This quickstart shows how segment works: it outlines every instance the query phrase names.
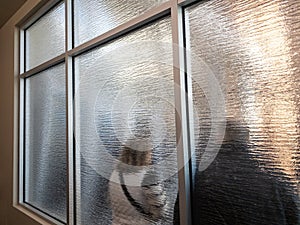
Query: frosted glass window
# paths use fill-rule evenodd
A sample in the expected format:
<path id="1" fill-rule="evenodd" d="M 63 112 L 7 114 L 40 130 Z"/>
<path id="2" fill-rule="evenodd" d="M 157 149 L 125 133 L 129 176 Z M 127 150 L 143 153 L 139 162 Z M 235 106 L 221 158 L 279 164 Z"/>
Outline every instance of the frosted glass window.
<path id="1" fill-rule="evenodd" d="M 187 48 L 192 50 L 188 53 L 190 59 L 188 65 L 192 78 L 193 100 L 194 135 L 195 165 L 193 196 L 193 218 L 195 224 L 299 224 L 299 198 L 300 194 L 299 183 L 300 155 L 299 149 L 300 133 L 299 124 L 300 98 L 299 85 L 300 57 L 298 53 L 300 49 L 299 35 L 300 31 L 298 10 L 300 6 L 299 2 L 287 1 L 222 1 L 212 0 L 199 3 L 185 9 L 185 20 L 187 39 Z M 214 139 L 217 151 L 212 151 L 209 147 L 209 138 L 214 136 L 213 124 L 219 124 L 220 133 L 225 132 L 225 136 L 219 147 L 216 135 Z M 214 117 L 217 111 L 224 111 L 223 117 Z M 219 102 L 223 98 L 225 104 L 210 104 L 214 101 Z M 205 79 L 213 82 L 204 82 Z M 222 122 L 224 118 L 228 121 Z M 207 84 L 211 85 L 208 89 Z"/>
<path id="2" fill-rule="evenodd" d="M 61 64 L 26 79 L 25 108 L 25 160 L 25 197 L 24 201 L 28 204 L 61 221 L 66 222 L 66 194 L 67 182 L 66 141 L 66 126 L 65 71 L 65 65 Z"/>
<path id="3" fill-rule="evenodd" d="M 84 0 L 86 1 L 78 0 L 74 0 L 74 7 L 75 43 L 76 46 L 106 32 L 142 14 L 148 10 L 163 3 L 168 0 L 132 0 L 128 1 L 122 0 Z"/>
<path id="4" fill-rule="evenodd" d="M 177 176 L 175 122 L 174 91 L 173 68 L 172 64 L 171 25 L 170 18 L 165 18 L 107 44 L 75 58 L 76 92 L 75 96 L 76 108 L 76 149 L 78 156 L 76 161 L 81 163 L 77 169 L 77 209 L 80 224 L 128 224 L 132 225 L 149 224 L 172 224 L 174 205 L 177 194 Z"/>
<path id="5" fill-rule="evenodd" d="M 52 9 L 46 14 L 25 30 L 25 39 L 26 47 L 25 45 L 26 59 L 26 70 L 30 70 L 30 69 L 43 63 L 50 59 L 63 53 L 65 49 L 65 8 L 64 3 L 62 3 Z"/>

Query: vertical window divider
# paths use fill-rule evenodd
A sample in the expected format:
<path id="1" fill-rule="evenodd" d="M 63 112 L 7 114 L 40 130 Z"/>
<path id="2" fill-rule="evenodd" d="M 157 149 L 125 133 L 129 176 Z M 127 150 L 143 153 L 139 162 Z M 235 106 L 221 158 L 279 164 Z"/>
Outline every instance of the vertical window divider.
<path id="1" fill-rule="evenodd" d="M 182 24 L 183 32 L 182 31 L 183 37 L 183 43 L 185 51 L 184 58 L 185 62 L 186 84 L 187 93 L 187 97 L 190 101 L 187 102 L 187 117 L 189 122 L 188 123 L 189 127 L 188 128 L 189 136 L 192 138 L 189 138 L 190 159 L 190 170 L 191 178 L 190 176 L 191 186 L 195 185 L 194 184 L 194 176 L 196 173 L 197 168 L 196 167 L 196 160 L 195 143 L 194 136 L 195 138 L 194 125 L 194 110 L 193 93 L 193 89 L 192 81 L 193 83 L 192 74 L 191 64 L 192 62 L 192 56 L 190 44 L 188 40 L 190 40 L 190 37 L 189 32 L 190 34 L 189 28 L 186 24 L 186 16 L 187 16 L 184 12 L 185 6 L 182 6 L 182 13 L 181 17 L 183 22 Z"/>
<path id="2" fill-rule="evenodd" d="M 182 18 L 182 10 L 180 6 L 178 6 L 177 1 L 173 1 L 171 9 L 172 27 L 173 56 L 174 85 L 175 91 L 175 108 L 180 111 L 176 113 L 176 125 L 177 147 L 178 173 L 179 204 L 180 222 L 181 225 L 191 225 L 191 216 L 190 183 L 189 158 L 190 158 L 189 150 L 188 131 L 187 104 L 185 82 L 185 73 L 184 50 Z"/>
<path id="3" fill-rule="evenodd" d="M 18 164 L 19 162 L 18 171 L 19 175 L 18 180 L 19 184 L 18 185 L 19 190 L 18 193 L 18 200 L 19 202 L 23 202 L 24 198 L 24 166 L 24 128 L 25 130 L 24 124 L 25 120 L 24 115 L 24 100 L 25 96 L 24 87 L 24 78 L 18 77 L 19 81 L 19 138 L 20 136 L 19 141 Z M 20 56 L 19 65 L 19 70 L 20 74 L 24 73 L 25 67 L 25 33 L 23 29 L 19 29 L 19 42 L 20 40 L 19 51 Z"/>
<path id="4" fill-rule="evenodd" d="M 66 141 L 67 145 L 67 174 L 68 178 L 67 193 L 67 225 L 75 225 L 75 202 L 74 193 L 75 188 L 74 169 L 74 157 L 73 130 L 74 132 L 73 123 L 73 68 L 72 57 L 68 55 L 68 51 L 72 48 L 73 39 L 72 28 L 72 0 L 65 0 L 65 48 L 66 84 L 66 111 L 67 125 L 66 129 L 67 139 Z"/>
<path id="5" fill-rule="evenodd" d="M 72 69 L 73 77 L 72 75 L 73 81 L 73 103 L 72 107 L 73 111 L 73 116 L 72 120 L 73 126 L 73 175 L 74 182 L 73 183 L 74 187 L 73 192 L 74 190 L 73 200 L 74 220 L 74 224 L 80 224 L 81 222 L 81 209 L 80 205 L 81 199 L 81 160 L 79 146 L 76 140 L 76 137 L 79 137 L 80 129 L 76 129 L 79 127 L 76 123 L 75 114 L 76 118 L 80 117 L 80 110 L 76 110 L 79 108 L 79 104 L 80 104 L 78 100 L 76 102 L 76 88 L 79 82 L 78 77 L 75 75 L 79 73 L 78 72 L 75 66 L 75 64 L 74 60 L 75 56 L 72 56 Z M 70 53 L 69 58 L 71 58 Z"/>

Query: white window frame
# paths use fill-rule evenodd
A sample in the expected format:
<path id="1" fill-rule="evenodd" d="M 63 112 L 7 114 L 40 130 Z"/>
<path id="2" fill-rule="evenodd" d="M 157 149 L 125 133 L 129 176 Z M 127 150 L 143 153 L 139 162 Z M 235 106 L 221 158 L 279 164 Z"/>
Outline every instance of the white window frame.
<path id="1" fill-rule="evenodd" d="M 15 207 L 28 215 L 43 224 L 63 224 L 40 211 L 33 208 L 27 205 L 23 202 L 24 184 L 23 180 L 24 176 L 24 145 L 24 96 L 24 79 L 47 69 L 60 63 L 65 62 L 66 82 L 66 109 L 67 127 L 66 131 L 67 139 L 67 168 L 68 173 L 67 196 L 67 224 L 72 225 L 76 225 L 76 208 L 74 204 L 75 200 L 74 173 L 74 160 L 79 155 L 73 155 L 73 134 L 74 130 L 73 119 L 73 58 L 78 55 L 95 47 L 100 46 L 108 41 L 115 39 L 128 32 L 138 29 L 150 22 L 155 21 L 163 16 L 170 15 L 171 19 L 173 50 L 173 65 L 174 85 L 181 88 L 175 88 L 175 105 L 177 112 L 175 120 L 176 124 L 177 153 L 178 167 L 181 168 L 178 173 L 179 204 L 180 220 L 180 224 L 185 225 L 191 225 L 190 174 L 188 160 L 191 154 L 189 137 L 190 131 L 188 126 L 189 108 L 186 97 L 185 85 L 187 81 L 185 69 L 184 39 L 183 22 L 183 7 L 195 1 L 175 0 L 170 0 L 158 6 L 153 8 L 142 14 L 78 46 L 74 47 L 73 32 L 73 14 L 72 0 L 63 0 L 65 5 L 65 52 L 25 72 L 25 45 L 24 41 L 25 29 L 46 13 L 50 9 L 57 4 L 61 0 L 54 0 L 46 1 L 42 0 L 27 14 L 17 24 L 19 40 L 18 65 L 19 71 L 18 80 L 19 86 L 18 91 L 19 95 L 18 104 L 19 123 L 18 146 L 17 157 L 15 157 L 15 168 L 18 168 L 15 177 L 14 191 Z"/>

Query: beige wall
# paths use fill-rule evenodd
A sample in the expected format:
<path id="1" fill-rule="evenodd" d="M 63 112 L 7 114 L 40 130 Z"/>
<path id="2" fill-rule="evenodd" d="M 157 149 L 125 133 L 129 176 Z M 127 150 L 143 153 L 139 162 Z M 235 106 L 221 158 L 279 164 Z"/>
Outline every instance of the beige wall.
<path id="1" fill-rule="evenodd" d="M 18 92 L 17 86 L 18 82 L 16 77 L 18 65 L 14 63 L 15 59 L 13 58 L 18 56 L 17 51 L 19 50 L 14 46 L 18 46 L 15 40 L 18 40 L 16 35 L 17 33 L 16 25 L 20 20 L 22 18 L 40 2 L 40 0 L 28 0 L 21 8 L 0 30 L 0 112 L 0 225 L 33 225 L 43 223 L 37 217 L 21 207 L 17 205 L 13 206 L 13 204 L 17 202 L 13 200 L 13 188 L 14 178 L 13 173 L 17 171 L 13 169 L 13 161 L 14 153 L 17 149 L 17 137 L 17 126 L 18 122 L 17 120 Z"/>

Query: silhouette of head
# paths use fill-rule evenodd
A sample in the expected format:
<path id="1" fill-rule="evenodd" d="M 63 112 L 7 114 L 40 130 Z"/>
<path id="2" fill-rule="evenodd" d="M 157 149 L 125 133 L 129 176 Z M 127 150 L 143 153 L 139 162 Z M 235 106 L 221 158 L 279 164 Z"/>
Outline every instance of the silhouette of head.
<path id="1" fill-rule="evenodd" d="M 247 126 L 245 126 L 245 123 L 239 120 L 237 120 L 233 118 L 227 118 L 226 124 L 226 128 L 223 142 L 226 143 L 247 143 L 249 139 L 249 130 Z"/>

